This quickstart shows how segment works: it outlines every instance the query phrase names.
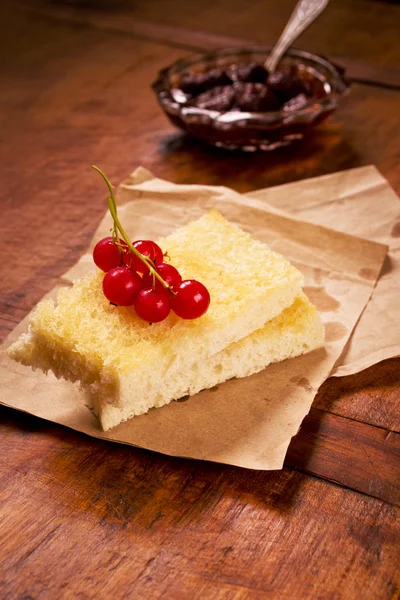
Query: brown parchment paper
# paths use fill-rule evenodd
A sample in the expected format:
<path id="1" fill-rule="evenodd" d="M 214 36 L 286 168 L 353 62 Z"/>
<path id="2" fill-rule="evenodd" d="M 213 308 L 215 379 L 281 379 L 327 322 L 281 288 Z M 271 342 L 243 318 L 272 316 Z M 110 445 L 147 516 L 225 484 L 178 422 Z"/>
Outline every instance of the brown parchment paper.
<path id="1" fill-rule="evenodd" d="M 388 245 L 389 251 L 372 297 L 363 313 L 347 346 L 331 375 L 342 376 L 360 371 L 382 360 L 400 355 L 400 204 L 399 199 L 386 180 L 374 166 L 367 166 L 317 178 L 257 191 L 249 195 L 268 204 L 271 210 L 275 210 L 316 224 L 330 226 L 340 231 L 363 237 Z"/>
<path id="2" fill-rule="evenodd" d="M 318 307 L 326 329 L 326 343 L 324 348 L 300 357 L 269 366 L 263 371 L 249 378 L 230 380 L 212 390 L 204 391 L 185 401 L 177 401 L 121 425 L 108 432 L 101 431 L 97 420 L 87 408 L 76 386 L 21 366 L 6 357 L 4 348 L 27 328 L 27 319 L 20 323 L 3 345 L 0 354 L 0 386 L 2 403 L 100 438 L 138 446 L 171 455 L 216 461 L 256 469 L 278 469 L 282 467 L 288 445 L 309 410 L 317 389 L 332 371 L 370 298 L 387 252 L 386 245 L 292 218 L 261 199 L 246 197 L 222 187 L 176 185 L 158 179 L 140 167 L 120 187 L 118 195 L 121 219 L 132 238 L 157 238 L 199 216 L 212 207 L 287 257 L 304 273 L 306 284 L 305 290 Z M 94 267 L 89 250 L 76 265 L 61 278 L 60 284 L 68 284 Z M 110 217 L 106 215 L 95 234 L 92 244 L 110 231 Z M 334 197 L 329 178 L 325 183 L 319 179 L 314 182 L 322 196 Z M 296 198 L 297 183 L 286 192 Z"/>

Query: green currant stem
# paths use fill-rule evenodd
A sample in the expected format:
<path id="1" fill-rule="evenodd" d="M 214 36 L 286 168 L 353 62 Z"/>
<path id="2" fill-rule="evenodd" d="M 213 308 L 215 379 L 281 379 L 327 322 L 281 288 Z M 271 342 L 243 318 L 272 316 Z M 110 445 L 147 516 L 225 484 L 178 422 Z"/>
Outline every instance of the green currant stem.
<path id="1" fill-rule="evenodd" d="M 149 270 L 153 277 L 156 277 L 166 289 L 172 292 L 172 290 L 168 284 L 157 272 L 154 268 L 150 260 L 145 258 L 140 252 L 138 252 L 131 242 L 120 222 L 117 213 L 117 206 L 112 184 L 111 183 L 103 172 L 96 166 L 92 164 L 92 168 L 100 174 L 104 180 L 109 190 L 110 194 L 107 200 L 109 209 L 114 223 L 114 229 L 117 238 L 117 232 L 119 231 L 122 237 L 133 254 L 143 262 Z"/>

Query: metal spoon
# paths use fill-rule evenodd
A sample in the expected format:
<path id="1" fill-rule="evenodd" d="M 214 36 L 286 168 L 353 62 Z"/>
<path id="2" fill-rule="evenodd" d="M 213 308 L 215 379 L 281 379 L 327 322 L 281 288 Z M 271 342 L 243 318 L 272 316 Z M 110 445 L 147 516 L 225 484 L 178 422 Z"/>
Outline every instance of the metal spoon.
<path id="1" fill-rule="evenodd" d="M 329 0 L 300 0 L 296 6 L 287 24 L 274 48 L 264 64 L 265 68 L 270 72 L 274 71 L 279 61 L 288 48 L 294 41 L 319 15 L 327 6 Z"/>

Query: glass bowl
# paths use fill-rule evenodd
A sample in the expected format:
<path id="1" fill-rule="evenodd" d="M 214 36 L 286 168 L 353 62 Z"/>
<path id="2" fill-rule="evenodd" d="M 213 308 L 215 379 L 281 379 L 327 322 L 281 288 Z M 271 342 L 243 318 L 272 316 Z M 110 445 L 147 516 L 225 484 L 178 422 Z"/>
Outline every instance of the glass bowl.
<path id="1" fill-rule="evenodd" d="M 204 73 L 216 67 L 223 68 L 235 64 L 256 63 L 263 64 L 269 53 L 269 48 L 258 47 L 230 48 L 195 54 L 177 61 L 160 71 L 152 87 L 163 110 L 172 123 L 189 134 L 216 146 L 228 149 L 240 149 L 245 151 L 270 150 L 285 146 L 303 138 L 310 130 L 332 114 L 336 109 L 342 96 L 349 90 L 349 83 L 344 74 L 344 70 L 323 57 L 307 52 L 293 49 L 289 50 L 279 63 L 277 70 L 289 70 L 306 83 L 313 92 L 303 107 L 290 110 L 282 110 L 263 112 L 244 112 L 234 108 L 224 112 L 196 107 L 190 103 L 190 98 L 178 87 L 183 76 Z"/>

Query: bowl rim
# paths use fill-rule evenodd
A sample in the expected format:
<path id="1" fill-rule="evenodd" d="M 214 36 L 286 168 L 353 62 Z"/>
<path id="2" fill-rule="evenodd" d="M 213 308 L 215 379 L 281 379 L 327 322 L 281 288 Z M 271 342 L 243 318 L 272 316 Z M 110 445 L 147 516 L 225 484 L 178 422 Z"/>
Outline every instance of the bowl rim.
<path id="1" fill-rule="evenodd" d="M 344 68 L 325 57 L 311 52 L 298 49 L 291 47 L 282 58 L 289 57 L 302 58 L 316 65 L 321 64 L 330 71 L 333 77 L 331 84 L 333 88 L 330 93 L 323 97 L 314 100 L 310 97 L 310 102 L 300 109 L 289 111 L 281 109 L 277 111 L 245 112 L 230 110 L 225 112 L 201 108 L 177 102 L 171 92 L 171 86 L 166 84 L 172 72 L 176 73 L 196 63 L 230 55 L 259 53 L 268 54 L 272 48 L 257 44 L 242 46 L 230 46 L 203 51 L 193 52 L 178 59 L 160 70 L 151 86 L 162 106 L 184 117 L 193 117 L 201 115 L 215 122 L 226 123 L 225 115 L 233 115 L 235 122 L 254 120 L 272 123 L 280 118 L 285 117 L 291 120 L 296 117 L 300 117 L 318 111 L 334 108 L 339 98 L 348 93 L 351 83 L 345 74 Z"/>

